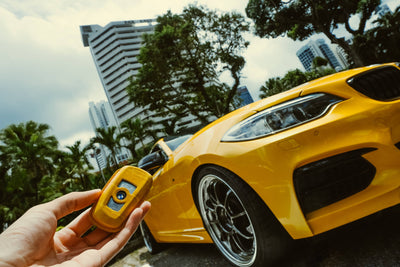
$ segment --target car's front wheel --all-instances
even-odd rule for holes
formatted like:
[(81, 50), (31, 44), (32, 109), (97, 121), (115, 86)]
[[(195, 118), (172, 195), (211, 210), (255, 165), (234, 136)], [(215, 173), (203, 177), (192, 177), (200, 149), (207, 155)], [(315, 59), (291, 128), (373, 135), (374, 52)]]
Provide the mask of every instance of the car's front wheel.
[(232, 173), (224, 169), (214, 166), (208, 166), (201, 170), (198, 175), (194, 185), (195, 200), (205, 227), (211, 237), (219, 250), (228, 261), (237, 266), (264, 266), (275, 263), (287, 250), (291, 242), (290, 238), (266, 206), (254, 191), (238, 177)]
[(156, 241), (150, 231), (150, 230), (147, 225), (143, 220), (140, 224), (140, 228), (142, 236), (143, 236), (143, 240), (150, 254), (155, 254), (159, 252), (163, 249), (162, 244), (161, 244), (157, 242)]

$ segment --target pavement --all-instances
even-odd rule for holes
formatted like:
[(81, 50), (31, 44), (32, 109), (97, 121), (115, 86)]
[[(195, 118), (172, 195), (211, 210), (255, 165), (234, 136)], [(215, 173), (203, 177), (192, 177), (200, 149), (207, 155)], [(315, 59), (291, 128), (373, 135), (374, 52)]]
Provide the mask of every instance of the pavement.
[[(279, 263), (279, 267), (400, 267), (400, 205), (393, 207), (349, 224), (312, 238), (296, 241), (296, 248)], [(125, 253), (120, 255), (115, 261), (108, 265), (114, 267), (130, 267), (134, 266), (153, 267), (162, 267), (175, 266), (186, 267), (231, 266), (220, 254), (213, 244), (167, 244), (164, 251), (152, 256), (139, 240), (134, 247), (125, 249)]]

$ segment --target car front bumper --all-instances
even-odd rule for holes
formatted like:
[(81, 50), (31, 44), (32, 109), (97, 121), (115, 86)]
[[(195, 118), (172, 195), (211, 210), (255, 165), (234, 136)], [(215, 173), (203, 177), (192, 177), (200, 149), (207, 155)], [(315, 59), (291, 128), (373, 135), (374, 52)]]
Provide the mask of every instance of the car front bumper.
[[(251, 141), (220, 143), (217, 154), (222, 157), (215, 159), (215, 163), (232, 171), (248, 183), (258, 194), (293, 238), (303, 238), (318, 234), (363, 217), (383, 209), (400, 203), (400, 151), (398, 147), (400, 140), (400, 101), (383, 102), (374, 100), (360, 94), (351, 89), (346, 89), (335, 93), (347, 99), (332, 108), (324, 117), (278, 134)], [(304, 175), (304, 170), (309, 171), (308, 175)], [(348, 154), (355, 154), (347, 159)], [(338, 158), (345, 158), (341, 162)]]

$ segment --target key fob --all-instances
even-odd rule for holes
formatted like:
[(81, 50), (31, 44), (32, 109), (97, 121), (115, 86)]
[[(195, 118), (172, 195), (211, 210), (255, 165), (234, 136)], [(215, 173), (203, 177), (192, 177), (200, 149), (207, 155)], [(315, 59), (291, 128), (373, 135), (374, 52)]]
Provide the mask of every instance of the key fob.
[(99, 228), (109, 232), (117, 232), (121, 230), (130, 213), (142, 202), (152, 186), (152, 176), (147, 172), (139, 168), (131, 166), (124, 166), (114, 173), (102, 190), (101, 195), (95, 205), (92, 207), (90, 215), (93, 224)]

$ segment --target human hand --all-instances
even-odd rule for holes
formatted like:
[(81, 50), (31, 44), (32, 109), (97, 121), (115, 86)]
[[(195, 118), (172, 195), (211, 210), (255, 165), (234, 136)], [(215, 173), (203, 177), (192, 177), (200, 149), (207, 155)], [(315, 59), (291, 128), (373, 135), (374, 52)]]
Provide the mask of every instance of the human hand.
[(94, 203), (100, 195), (101, 190), (93, 190), (91, 191), (71, 193), (47, 203), (36, 206), (29, 210), (0, 235), (0, 266), (49, 266), (59, 264), (62, 266), (103, 266), (117, 254), (128, 241), (137, 228), (140, 222), (143, 218), (150, 208), (150, 203), (146, 201), (142, 203), (140, 207), (135, 209), (130, 215), (124, 227), (120, 232), (112, 234), (104, 231), (98, 228), (82, 238), (82, 236), (92, 225), (88, 209), (81, 214), (62, 230), (56, 232), (57, 224), (57, 220), (73, 212), (84, 208)]

